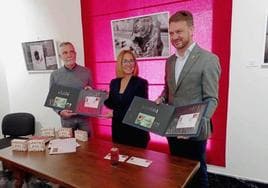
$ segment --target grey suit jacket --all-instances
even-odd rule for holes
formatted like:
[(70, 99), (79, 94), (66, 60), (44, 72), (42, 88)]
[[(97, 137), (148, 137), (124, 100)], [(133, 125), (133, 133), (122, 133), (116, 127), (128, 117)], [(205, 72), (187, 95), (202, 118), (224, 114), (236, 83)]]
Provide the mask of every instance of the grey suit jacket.
[(180, 106), (187, 105), (195, 103), (207, 101), (208, 103), (208, 107), (204, 117), (201, 122), (201, 129), (200, 133), (197, 138), (193, 139), (201, 140), (205, 140), (210, 136), (211, 132), (210, 118), (211, 118), (217, 106), (218, 102), (218, 84), (221, 70), (218, 58), (216, 55), (201, 48), (196, 44), (192, 50), (185, 64), (179, 77), (178, 83), (176, 85), (175, 76), (175, 64), (177, 56), (173, 55), (168, 58), (165, 67), (165, 86), (161, 96), (165, 98), (168, 103), (175, 106)]

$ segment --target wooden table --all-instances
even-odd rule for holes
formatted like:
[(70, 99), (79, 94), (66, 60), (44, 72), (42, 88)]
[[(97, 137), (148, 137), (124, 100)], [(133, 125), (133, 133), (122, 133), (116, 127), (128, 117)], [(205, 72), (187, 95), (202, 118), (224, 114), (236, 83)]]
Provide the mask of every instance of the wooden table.
[[(16, 187), (20, 187), (22, 184), (22, 177), (23, 179), (28, 172), (40, 178), (46, 179), (63, 187), (108, 188), (149, 188), (163, 188), (184, 187), (199, 168), (199, 162), (172, 156), (158, 152), (136, 148), (128, 146), (115, 144), (100, 140), (93, 139), (86, 142), (78, 142), (81, 146), (77, 148), (77, 152), (73, 153), (53, 155), (49, 155), (48, 151), (44, 152), (22, 152), (12, 151), (11, 147), (0, 150), (0, 159), (6, 165), (14, 171), (14, 175), (16, 179)], [(121, 162), (116, 166), (112, 166), (109, 160), (105, 160), (104, 157), (110, 150), (113, 145), (119, 148), (121, 154), (145, 158), (153, 161), (151, 165), (147, 168)]]

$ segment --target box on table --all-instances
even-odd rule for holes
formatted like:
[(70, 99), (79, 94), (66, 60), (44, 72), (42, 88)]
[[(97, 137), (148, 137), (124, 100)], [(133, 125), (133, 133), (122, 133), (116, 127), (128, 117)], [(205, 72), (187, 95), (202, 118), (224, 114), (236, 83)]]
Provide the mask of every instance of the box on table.
[(58, 131), (58, 137), (61, 138), (69, 138), (73, 137), (73, 132), (72, 128), (60, 128)]
[(53, 128), (41, 128), (41, 136), (51, 137), (55, 137), (55, 129)]
[(28, 151), (45, 151), (45, 147), (46, 139), (42, 137), (36, 137), (34, 138), (30, 138), (32, 139), (28, 140)]
[(27, 140), (23, 139), (13, 139), (11, 142), (11, 146), (13, 151), (27, 151)]
[(77, 130), (74, 131), (75, 137), (76, 139), (80, 141), (85, 141), (83, 142), (88, 141), (88, 135), (87, 131)]

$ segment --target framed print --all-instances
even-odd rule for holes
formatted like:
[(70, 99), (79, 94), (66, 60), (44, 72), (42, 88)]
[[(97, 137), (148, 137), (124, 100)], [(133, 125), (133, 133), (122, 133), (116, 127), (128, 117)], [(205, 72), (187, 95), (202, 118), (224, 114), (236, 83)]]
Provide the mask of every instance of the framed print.
[(115, 60), (117, 56), (122, 49), (130, 49), (135, 53), (137, 58), (161, 58), (169, 56), (170, 46), (169, 41), (168, 28), (168, 24), (169, 12), (160, 12), (162, 13), (157, 13), (133, 17), (114, 20), (111, 21), (112, 35), (114, 54)]
[(45, 102), (45, 106), (55, 109), (62, 110), (66, 109), (71, 110), (76, 113), (82, 115), (94, 117), (101, 116), (102, 109), (104, 102), (108, 97), (108, 93), (100, 90), (92, 90), (94, 89), (84, 90), (85, 89), (80, 90), (76, 88), (62, 86), (60, 85), (53, 84), (50, 88), (47, 98)]
[(171, 137), (182, 136), (186, 136), (197, 137), (199, 134), (201, 129), (202, 123), (201, 121), (204, 116), (208, 103), (204, 102), (198, 103), (182, 106), (176, 107), (171, 105), (163, 104), (157, 104), (150, 100), (135, 96), (133, 100), (124, 117), (123, 122), (124, 123), (129, 125), (143, 130), (152, 132), (161, 136)]
[(57, 57), (55, 47), (54, 41), (52, 40), (41, 40), (43, 41), (23, 42), (22, 45), (27, 70), (30, 72), (35, 72), (50, 71), (58, 69)]

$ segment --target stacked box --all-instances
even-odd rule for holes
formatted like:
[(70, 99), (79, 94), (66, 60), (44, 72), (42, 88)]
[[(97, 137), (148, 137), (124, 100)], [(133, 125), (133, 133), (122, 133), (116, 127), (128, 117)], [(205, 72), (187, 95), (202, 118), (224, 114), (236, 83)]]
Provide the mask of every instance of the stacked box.
[(60, 128), (58, 131), (58, 137), (61, 138), (69, 138), (73, 137), (73, 132), (72, 128)]
[(46, 140), (41, 138), (39, 139), (30, 139), (28, 142), (28, 151), (45, 151), (45, 144)]
[(51, 137), (55, 137), (55, 129), (53, 128), (41, 128), (41, 136)]
[(11, 142), (11, 146), (13, 151), (27, 151), (27, 140), (23, 139), (13, 139)]
[(74, 131), (75, 137), (76, 139), (80, 141), (85, 141), (83, 142), (88, 141), (88, 135), (87, 131), (77, 130)]

